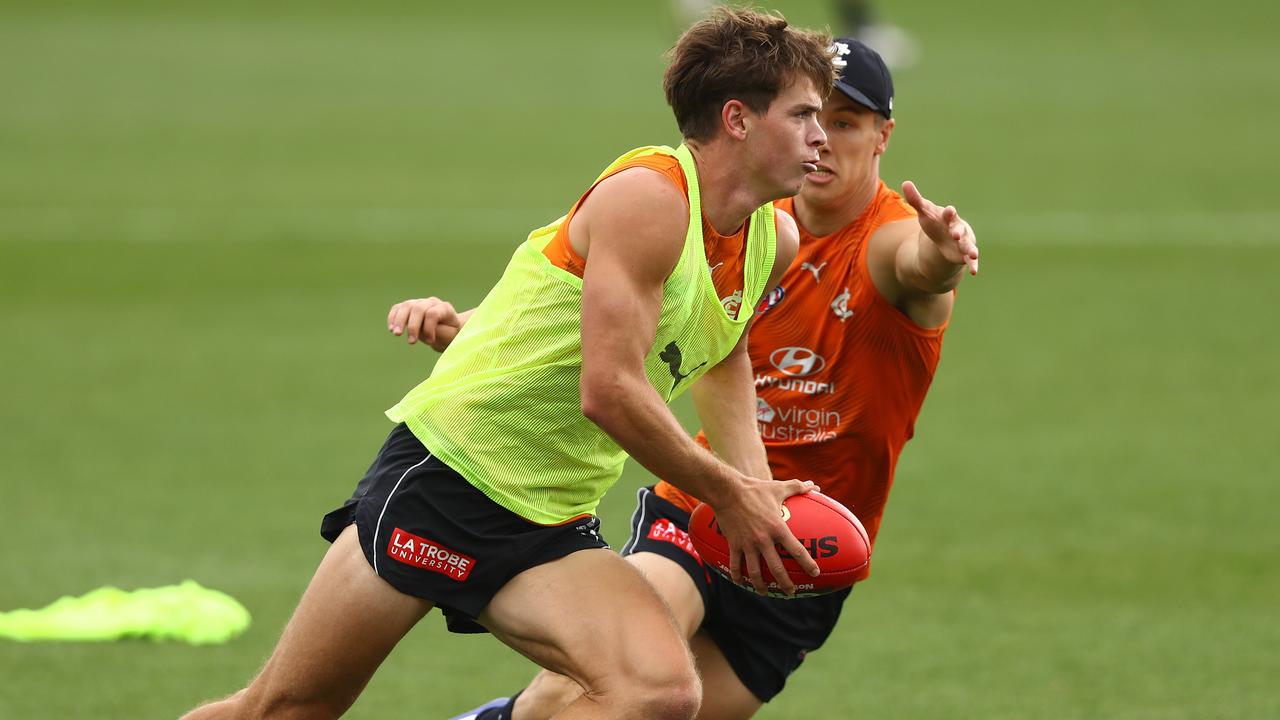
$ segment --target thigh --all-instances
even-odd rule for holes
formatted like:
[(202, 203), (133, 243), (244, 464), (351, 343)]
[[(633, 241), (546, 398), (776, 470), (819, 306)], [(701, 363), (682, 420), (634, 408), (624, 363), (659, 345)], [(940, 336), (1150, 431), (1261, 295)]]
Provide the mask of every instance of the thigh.
[(270, 708), (285, 704), (320, 705), (340, 712), (350, 705), (394, 646), (432, 607), (428, 601), (400, 593), (374, 574), (358, 545), (355, 526), (348, 526), (328, 550), (265, 667), (247, 690), (242, 701), (255, 708)]
[(689, 513), (658, 495), (651, 486), (638, 489), (636, 508), (631, 519), (631, 535), (621, 554), (640, 571), (669, 606), (686, 637), (690, 637), (702, 624), (710, 597), (710, 576), (693, 546), (688, 530)]
[(666, 604), (685, 638), (692, 637), (701, 625), (705, 614), (705, 607), (702, 594), (687, 570), (674, 560), (652, 552), (637, 552), (626, 557), (627, 561), (640, 572)]
[(696, 666), (703, 683), (703, 702), (697, 720), (746, 720), (754, 715), (763, 704), (743, 683), (731, 666), (718, 646), (705, 632), (698, 632), (691, 638), (690, 643)]
[(637, 571), (609, 549), (583, 550), (522, 572), (501, 589), (479, 619), (499, 639), (543, 667), (568, 677), (590, 692), (606, 693), (621, 684), (662, 683), (691, 674), (691, 661), (685, 641), (661, 598)]
[[(627, 556), (626, 560), (641, 573), (665, 603), (674, 617), (683, 637), (691, 637), (701, 624), (704, 610), (701, 594), (686, 571), (677, 563), (655, 553), (641, 552)], [(516, 706), (516, 715), (525, 720), (537, 720), (551, 717), (583, 693), (583, 686), (563, 675), (543, 670), (519, 696)]]

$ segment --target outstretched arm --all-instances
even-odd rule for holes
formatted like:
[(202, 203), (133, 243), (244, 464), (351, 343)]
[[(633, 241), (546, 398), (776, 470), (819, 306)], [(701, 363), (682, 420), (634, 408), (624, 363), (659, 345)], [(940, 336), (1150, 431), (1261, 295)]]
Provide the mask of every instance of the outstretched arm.
[(912, 238), (902, 244), (896, 255), (896, 277), (906, 290), (929, 294), (942, 294), (958, 286), (966, 267), (971, 275), (977, 275), (979, 268), (979, 253), (974, 232), (968, 222), (960, 217), (954, 206), (940, 207), (924, 197), (910, 180), (902, 185), (904, 199), (917, 211), (919, 228)]
[(975, 276), (978, 271), (978, 250), (973, 230), (952, 206), (942, 208), (924, 198), (910, 181), (903, 183), (904, 198), (917, 210), (917, 217), (886, 224), (877, 229), (868, 241), (867, 268), (878, 293), (921, 327), (938, 327), (950, 317), (953, 298), (950, 291), (958, 285), (966, 269)]

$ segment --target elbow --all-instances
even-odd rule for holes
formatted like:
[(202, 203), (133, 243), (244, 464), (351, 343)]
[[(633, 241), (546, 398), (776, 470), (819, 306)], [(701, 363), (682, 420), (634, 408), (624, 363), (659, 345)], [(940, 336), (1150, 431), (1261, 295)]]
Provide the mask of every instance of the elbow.
[(948, 277), (932, 284), (929, 291), (937, 295), (948, 293), (957, 288), (963, 277), (963, 272), (964, 266), (961, 266), (959, 270)]
[(928, 295), (939, 295), (947, 293), (955, 289), (963, 278), (964, 265), (961, 265), (952, 272), (944, 276), (932, 275), (921, 273), (905, 276), (900, 275), (899, 280), (904, 287), (911, 288), (916, 292)]
[(589, 375), (584, 372), (580, 385), (580, 408), (583, 416), (601, 428), (607, 428), (610, 424), (618, 409), (617, 399), (620, 395), (617, 378), (597, 374)]

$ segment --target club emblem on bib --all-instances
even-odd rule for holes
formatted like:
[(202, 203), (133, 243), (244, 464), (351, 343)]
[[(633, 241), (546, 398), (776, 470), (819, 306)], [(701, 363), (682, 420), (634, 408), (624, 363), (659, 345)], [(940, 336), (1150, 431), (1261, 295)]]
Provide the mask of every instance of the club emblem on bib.
[(724, 310), (727, 315), (732, 318), (736, 318), (743, 301), (743, 294), (742, 290), (736, 290), (733, 294), (721, 299), (721, 303)]
[(849, 289), (845, 288), (843, 293), (836, 297), (830, 306), (834, 314), (843, 322), (855, 313), (848, 309), (848, 302), (851, 297)]

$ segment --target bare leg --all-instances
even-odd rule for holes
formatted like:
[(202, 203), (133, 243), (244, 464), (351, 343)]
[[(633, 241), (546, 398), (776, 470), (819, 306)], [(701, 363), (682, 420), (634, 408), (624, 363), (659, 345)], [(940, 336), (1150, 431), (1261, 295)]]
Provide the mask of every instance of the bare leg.
[[(744, 685), (728, 663), (720, 649), (705, 633), (700, 631), (689, 641), (703, 688), (703, 700), (696, 720), (747, 720), (755, 715), (763, 703)], [(543, 670), (523, 692), (517, 702), (513, 719), (518, 720), (546, 720), (584, 693), (582, 687), (565, 676)]]
[(338, 718), (350, 707), (382, 661), (403, 636), (433, 607), (425, 600), (400, 593), (376, 575), (364, 557), (357, 538), (355, 525), (348, 526), (328, 550), (266, 665), (249, 687), (226, 699), (192, 710), (183, 720), (210, 720), (216, 718)]
[(499, 639), (539, 664), (566, 677), (578, 686), (578, 695), (553, 716), (559, 720), (611, 719), (689, 720), (695, 716), (701, 692), (686, 645), (663, 602), (644, 578), (612, 551), (601, 549), (580, 551), (521, 573), (498, 593), (480, 619)]
[(746, 720), (752, 717), (763, 704), (741, 681), (731, 667), (720, 649), (705, 632), (699, 630), (690, 641), (696, 664), (705, 689), (703, 703), (696, 720)]
[[(685, 571), (675, 562), (654, 553), (641, 552), (629, 556), (625, 559), (640, 572), (671, 610), (683, 637), (690, 637), (701, 625), (704, 609), (700, 593)], [(516, 701), (513, 717), (519, 720), (547, 720), (584, 694), (583, 686), (568, 677), (545, 669), (538, 674)]]

